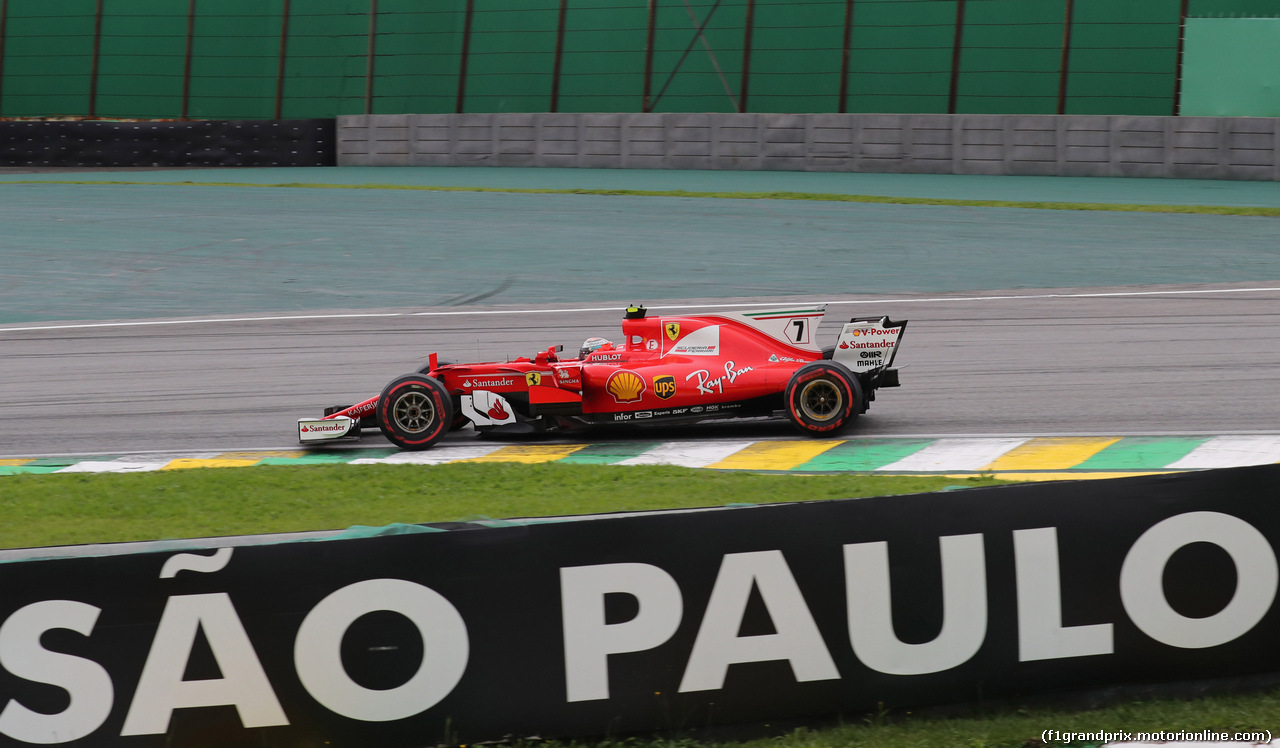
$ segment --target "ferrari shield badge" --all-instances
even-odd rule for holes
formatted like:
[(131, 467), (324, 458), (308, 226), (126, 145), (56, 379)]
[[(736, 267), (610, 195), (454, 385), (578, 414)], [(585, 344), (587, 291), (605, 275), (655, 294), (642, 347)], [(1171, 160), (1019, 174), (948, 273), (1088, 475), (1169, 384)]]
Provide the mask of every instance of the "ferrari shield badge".
[(525, 376), (527, 386), (536, 386), (540, 385), (541, 379), (541, 373), (537, 372), (527, 372)]
[(665, 323), (664, 329), (667, 336), (673, 342), (678, 339), (680, 332), (680, 323), (675, 322)]

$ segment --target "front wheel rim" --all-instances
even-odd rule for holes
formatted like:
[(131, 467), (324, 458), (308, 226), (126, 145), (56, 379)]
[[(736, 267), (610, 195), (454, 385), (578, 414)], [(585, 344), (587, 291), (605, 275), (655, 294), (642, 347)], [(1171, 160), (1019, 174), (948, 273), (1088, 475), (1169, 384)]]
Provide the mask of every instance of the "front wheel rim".
[(843, 402), (843, 396), (839, 388), (832, 381), (825, 379), (817, 379), (804, 385), (800, 393), (799, 400), (800, 410), (806, 417), (815, 421), (824, 422), (837, 417), (842, 410)]
[(420, 433), (426, 431), (434, 420), (436, 409), (430, 398), (426, 394), (419, 392), (411, 392), (403, 395), (396, 400), (392, 409), (394, 421), (399, 428), (408, 433)]

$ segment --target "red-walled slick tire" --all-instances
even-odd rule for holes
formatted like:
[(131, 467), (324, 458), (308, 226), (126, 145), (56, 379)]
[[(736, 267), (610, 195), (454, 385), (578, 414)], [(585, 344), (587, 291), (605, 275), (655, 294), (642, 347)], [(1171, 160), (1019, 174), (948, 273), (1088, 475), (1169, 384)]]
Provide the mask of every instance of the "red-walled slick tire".
[(862, 409), (862, 391), (857, 379), (847, 367), (835, 361), (815, 361), (802, 367), (793, 374), (784, 392), (784, 404), (788, 418), (797, 429), (811, 436), (830, 436), (840, 433), (854, 421)]
[(404, 450), (420, 450), (429, 447), (448, 431), (454, 416), (452, 401), (443, 384), (433, 378), (420, 374), (411, 374), (397, 378), (387, 385), (378, 399), (376, 411), (381, 432), (393, 443)]

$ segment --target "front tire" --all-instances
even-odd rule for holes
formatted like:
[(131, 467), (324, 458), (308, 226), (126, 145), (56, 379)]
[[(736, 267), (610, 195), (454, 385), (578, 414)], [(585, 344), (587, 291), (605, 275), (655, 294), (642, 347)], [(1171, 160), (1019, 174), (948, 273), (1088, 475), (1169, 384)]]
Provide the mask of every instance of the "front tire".
[(784, 403), (788, 418), (797, 429), (806, 434), (819, 437), (836, 435), (849, 427), (862, 410), (862, 391), (858, 380), (846, 366), (834, 361), (815, 361), (802, 367), (793, 374), (784, 392)]
[(398, 378), (389, 383), (378, 399), (376, 411), (380, 430), (394, 444), (404, 450), (420, 450), (428, 448), (447, 432), (454, 419), (454, 411), (451, 398), (443, 384), (433, 378), (419, 374), (410, 374)]

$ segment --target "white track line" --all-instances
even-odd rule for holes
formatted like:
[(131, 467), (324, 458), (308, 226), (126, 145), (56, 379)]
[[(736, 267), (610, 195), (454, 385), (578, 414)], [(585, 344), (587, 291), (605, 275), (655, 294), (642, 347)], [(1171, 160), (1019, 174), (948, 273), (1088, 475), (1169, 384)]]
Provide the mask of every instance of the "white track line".
[(1273, 436), (1220, 436), (1212, 439), (1197, 447), (1182, 458), (1166, 466), (1169, 469), (1203, 469), (1248, 466), (1280, 462), (1280, 438)]
[(434, 465), (482, 457), (502, 449), (504, 445), (491, 444), (478, 446), (441, 447), (428, 451), (401, 452), (382, 458), (358, 458), (347, 463), (353, 465), (391, 464), (396, 465)]
[[(132, 321), (10, 327), (0, 327), (0, 333), (78, 329), (204, 324), (262, 322), (301, 320), (438, 316), (460, 316), (594, 313), (619, 311), (619, 306), (602, 307), (507, 310), (470, 310), (448, 311), (331, 314)], [(827, 306), (846, 305), (912, 304), (999, 301), (1032, 299), (1110, 298), (1265, 292), (1279, 292), (1280, 287), (1258, 287), (1252, 288), (1078, 293), (1049, 293), (1041, 294), (877, 299), (843, 299), (825, 302)], [(759, 308), (773, 308), (790, 305), (787, 301), (763, 303), (701, 304), (654, 306), (650, 310)], [(812, 304), (820, 302), (796, 301), (791, 304)]]
[(1010, 438), (986, 438), (982, 439), (941, 439), (906, 457), (880, 467), (878, 471), (934, 472), (939, 471), (976, 471), (991, 463), (1011, 450), (1025, 443), (1028, 439)]
[(115, 460), (108, 461), (91, 461), (79, 462), (64, 468), (54, 471), (58, 473), (114, 473), (158, 471), (169, 464), (171, 460), (155, 461)]
[(616, 465), (673, 465), (687, 467), (703, 467), (720, 461), (740, 451), (753, 443), (752, 441), (723, 441), (719, 442), (701, 441), (672, 441), (657, 446), (635, 457), (620, 461)]

